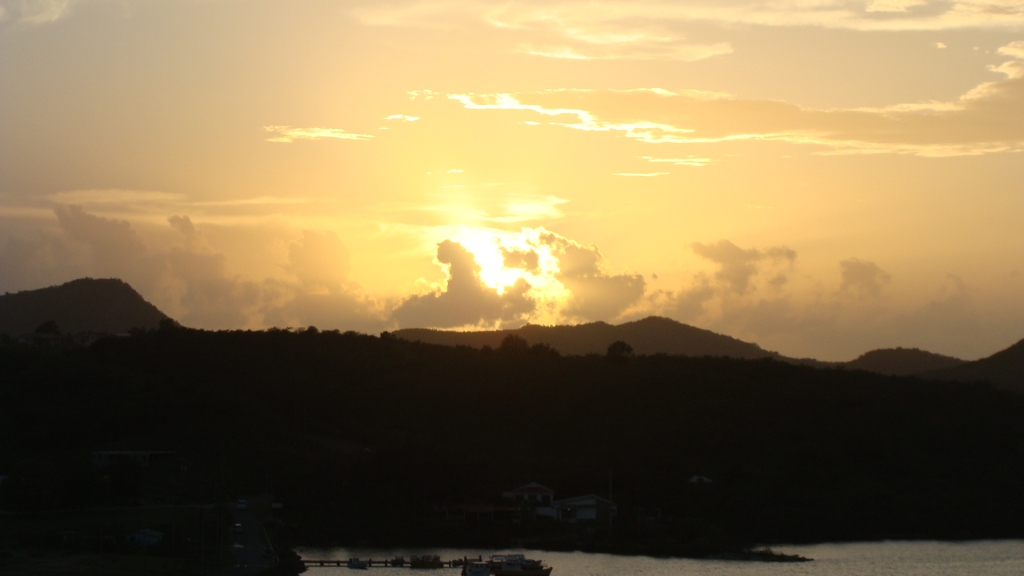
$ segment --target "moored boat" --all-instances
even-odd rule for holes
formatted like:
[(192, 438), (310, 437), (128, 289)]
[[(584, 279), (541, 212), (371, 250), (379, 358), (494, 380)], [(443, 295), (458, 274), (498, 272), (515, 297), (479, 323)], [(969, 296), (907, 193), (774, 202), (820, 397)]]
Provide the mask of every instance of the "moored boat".
[(546, 566), (539, 560), (528, 559), (522, 554), (493, 555), (489, 563), (491, 573), (495, 576), (550, 576), (553, 567)]
[(347, 562), (347, 567), (350, 569), (367, 569), (368, 567), (367, 562), (359, 560), (358, 558), (350, 558)]
[(469, 561), (463, 564), (462, 576), (490, 576), (492, 572), (490, 563), (485, 561)]
[(389, 566), (397, 567), (401, 567), (405, 565), (407, 560), (402, 556), (397, 556), (389, 562)]

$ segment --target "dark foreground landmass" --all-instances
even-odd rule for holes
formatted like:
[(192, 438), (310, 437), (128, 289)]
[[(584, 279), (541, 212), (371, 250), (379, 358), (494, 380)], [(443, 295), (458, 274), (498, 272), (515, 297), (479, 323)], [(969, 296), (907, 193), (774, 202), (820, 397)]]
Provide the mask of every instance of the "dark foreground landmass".
[[(221, 504), (251, 494), (271, 493), (282, 506), (273, 522), (281, 542), (311, 545), (522, 547), (708, 557), (741, 557), (759, 544), (891, 538), (1003, 538), (1024, 536), (1024, 405), (1020, 396), (984, 385), (889, 377), (860, 371), (810, 368), (771, 360), (614, 355), (560, 356), (550, 348), (514, 340), (494, 351), (422, 344), (393, 338), (316, 331), (206, 332), (166, 326), (130, 337), (105, 339), (83, 350), (36, 349), (16, 344), (0, 347), (0, 508), (29, 518), (41, 512), (118, 506)], [(591, 493), (614, 500), (619, 514), (610, 522), (558, 522), (534, 516), (532, 505), (517, 510), (501, 493), (533, 481), (555, 489), (555, 499)], [(183, 528), (164, 520), (167, 555), (195, 555), (202, 534), (223, 533), (231, 523), (229, 510), (190, 520)], [(141, 466), (126, 461), (100, 470), (90, 459), (97, 450), (160, 450), (172, 453)], [(17, 533), (3, 532), (0, 555), (56, 542), (46, 529), (30, 543)], [(135, 530), (160, 522), (139, 519)]]

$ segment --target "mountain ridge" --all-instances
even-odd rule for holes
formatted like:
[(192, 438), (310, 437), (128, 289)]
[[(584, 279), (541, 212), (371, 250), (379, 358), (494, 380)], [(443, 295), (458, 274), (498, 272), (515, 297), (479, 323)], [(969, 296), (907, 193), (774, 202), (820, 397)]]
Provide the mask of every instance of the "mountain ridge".
[(758, 345), (675, 321), (664, 317), (651, 316), (643, 319), (614, 325), (599, 321), (587, 324), (546, 326), (529, 324), (517, 329), (486, 331), (461, 332), (427, 329), (403, 329), (392, 332), (394, 336), (406, 340), (445, 345), (466, 345), (478, 348), (485, 346), (497, 348), (505, 337), (512, 335), (522, 337), (530, 344), (546, 344), (567, 355), (604, 354), (609, 344), (616, 341), (626, 341), (637, 354), (647, 355), (661, 353), (694, 356), (724, 356), (747, 359), (778, 358), (778, 353), (764, 350)]
[(44, 322), (54, 321), (60, 331), (67, 333), (86, 332), (125, 333), (134, 328), (157, 329), (161, 320), (168, 319), (167, 315), (146, 300), (127, 283), (118, 279), (103, 279), (81, 278), (57, 286), (0, 295), (0, 333), (15, 336), (31, 333)]

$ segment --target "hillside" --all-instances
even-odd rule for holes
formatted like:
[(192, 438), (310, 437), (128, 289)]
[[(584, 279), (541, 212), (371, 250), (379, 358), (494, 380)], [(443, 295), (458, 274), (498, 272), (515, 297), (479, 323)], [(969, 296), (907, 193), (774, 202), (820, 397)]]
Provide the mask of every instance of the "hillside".
[(44, 322), (54, 320), (61, 331), (67, 333), (90, 331), (109, 333), (124, 333), (134, 328), (156, 328), (166, 315), (144, 299), (129, 284), (117, 279), (99, 279), (83, 278), (57, 286), (8, 294), (0, 296), (0, 333), (15, 336), (32, 332)]
[(1024, 339), (1015, 344), (1006, 349), (986, 358), (939, 370), (934, 370), (922, 373), (922, 377), (935, 379), (969, 381), (990, 380), (995, 386), (1020, 393), (1024, 393)]
[(636, 354), (647, 355), (661, 353), (695, 356), (716, 356), (749, 359), (776, 357), (775, 353), (764, 350), (755, 344), (694, 327), (666, 318), (654, 316), (616, 326), (601, 322), (569, 326), (551, 326), (529, 325), (513, 330), (463, 332), (423, 329), (405, 329), (396, 331), (392, 335), (405, 340), (453, 346), (462, 345), (478, 348), (485, 346), (498, 347), (503, 339), (511, 334), (521, 337), (531, 344), (546, 344), (567, 355), (604, 354), (611, 343), (621, 340), (627, 342)]
[[(855, 370), (816, 369), (775, 361), (651, 355), (616, 361), (598, 356), (558, 356), (544, 349), (490, 351), (420, 344), (392, 338), (315, 331), (205, 332), (167, 326), (130, 338), (102, 340), (91, 347), (57, 354), (29, 346), (0, 347), (0, 474), (9, 478), (0, 489), (0, 509), (28, 511), (170, 502), (209, 502), (216, 489), (228, 500), (272, 488), (299, 543), (501, 548), (526, 541), (530, 546), (698, 556), (748, 543), (897, 538), (1004, 538), (1024, 536), (1024, 398), (991, 387), (883, 376)], [(611, 470), (620, 513), (612, 535), (583, 524), (463, 518), (461, 505), (500, 505), (502, 492), (534, 480), (557, 491), (558, 497), (606, 492)], [(176, 455), (164, 468), (95, 470), (90, 463), (91, 450), (168, 450)], [(705, 486), (689, 483), (694, 474), (714, 480)]]
[(887, 375), (906, 376), (934, 370), (949, 368), (964, 364), (963, 360), (933, 353), (914, 348), (909, 349), (900, 347), (892, 349), (881, 349), (869, 351), (856, 359), (842, 364), (849, 369), (858, 369)]

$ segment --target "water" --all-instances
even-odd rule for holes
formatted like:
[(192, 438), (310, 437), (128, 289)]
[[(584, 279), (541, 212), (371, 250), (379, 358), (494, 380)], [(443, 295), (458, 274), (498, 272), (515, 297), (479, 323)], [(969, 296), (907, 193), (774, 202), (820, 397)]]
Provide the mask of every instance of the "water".
[[(900, 541), (774, 547), (776, 551), (813, 558), (813, 563), (772, 563), (650, 558), (572, 552), (518, 551), (554, 567), (552, 576), (671, 576), (689, 575), (710, 576), (762, 576), (791, 575), (832, 576), (1018, 576), (1024, 574), (1024, 541), (1018, 540), (960, 542)], [(352, 557), (383, 559), (401, 555), (408, 559), (412, 555), (435, 554), (446, 560), (454, 558), (488, 556), (502, 551), (467, 549), (360, 549), (338, 548), (325, 549), (303, 548), (296, 551), (305, 558), (344, 559)], [(377, 576), (409, 576), (409, 570), (398, 568), (374, 568), (370, 571)], [(310, 567), (307, 573), (311, 575), (336, 573), (347, 568)], [(459, 573), (450, 568), (432, 573), (438, 576), (454, 576)]]

